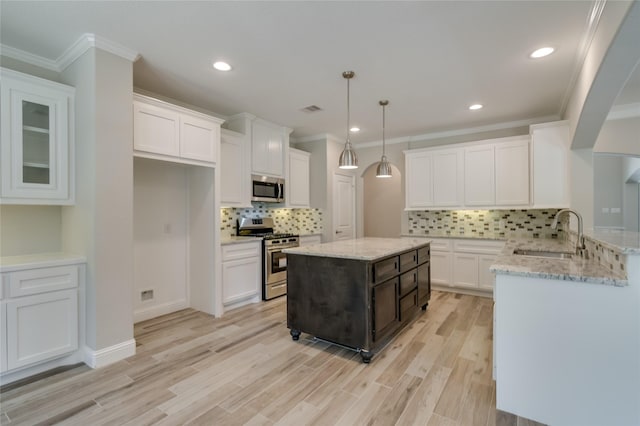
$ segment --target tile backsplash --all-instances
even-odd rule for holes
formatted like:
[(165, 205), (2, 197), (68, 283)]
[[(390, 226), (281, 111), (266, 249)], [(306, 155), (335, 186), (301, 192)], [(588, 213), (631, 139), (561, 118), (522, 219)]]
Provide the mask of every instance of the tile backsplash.
[(562, 216), (557, 230), (552, 229), (551, 225), (558, 209), (534, 209), (518, 210), (513, 209), (509, 210), (446, 210), (408, 211), (408, 229), (410, 234), (421, 235), (454, 237), (459, 236), (470, 236), (492, 238), (524, 237), (533, 238), (565, 238), (563, 229), (567, 229), (569, 219), (567, 214)]
[(221, 235), (223, 238), (236, 235), (237, 220), (242, 217), (258, 218), (265, 217), (270, 217), (274, 219), (275, 232), (294, 233), (302, 235), (322, 233), (322, 211), (319, 209), (295, 209), (275, 208), (259, 205), (253, 207), (241, 209), (235, 208), (227, 208), (221, 209)]

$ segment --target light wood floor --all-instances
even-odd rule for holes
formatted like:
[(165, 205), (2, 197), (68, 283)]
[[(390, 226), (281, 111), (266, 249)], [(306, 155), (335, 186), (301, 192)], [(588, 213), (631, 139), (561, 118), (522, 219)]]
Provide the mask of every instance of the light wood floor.
[(175, 425), (190, 424), (213, 425), (444, 425), (533, 425), (537, 424), (495, 410), (495, 383), (492, 379), (492, 299), (440, 292), (434, 292), (428, 309), (367, 365), (361, 363), (359, 355), (349, 350), (317, 341), (303, 334), (298, 342), (291, 341), (286, 324), (286, 300), (282, 298), (241, 308), (218, 319), (194, 310), (186, 310), (140, 323), (134, 327), (138, 348), (135, 356), (98, 370), (80, 366), (30, 381), (3, 387), (0, 391), (0, 424), (137, 425)]

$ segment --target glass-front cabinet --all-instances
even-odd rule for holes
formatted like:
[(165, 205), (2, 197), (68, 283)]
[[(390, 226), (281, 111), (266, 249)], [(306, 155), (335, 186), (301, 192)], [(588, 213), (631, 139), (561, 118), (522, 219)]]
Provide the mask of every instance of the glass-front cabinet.
[(3, 204), (39, 204), (62, 205), (74, 203), (74, 145), (72, 121), (75, 88), (2, 68), (1, 72), (0, 89), (1, 148), (0, 155), (0, 199)]

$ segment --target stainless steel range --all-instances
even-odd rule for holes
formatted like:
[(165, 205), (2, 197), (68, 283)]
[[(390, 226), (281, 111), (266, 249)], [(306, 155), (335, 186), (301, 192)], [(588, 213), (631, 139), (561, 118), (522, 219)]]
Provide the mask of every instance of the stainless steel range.
[(263, 238), (263, 290), (262, 292), (263, 300), (267, 300), (284, 295), (286, 294), (287, 266), (287, 261), (286, 254), (282, 253), (283, 249), (299, 246), (299, 236), (294, 234), (282, 233), (275, 233), (273, 219), (271, 218), (240, 218), (237, 224), (237, 236), (251, 236)]

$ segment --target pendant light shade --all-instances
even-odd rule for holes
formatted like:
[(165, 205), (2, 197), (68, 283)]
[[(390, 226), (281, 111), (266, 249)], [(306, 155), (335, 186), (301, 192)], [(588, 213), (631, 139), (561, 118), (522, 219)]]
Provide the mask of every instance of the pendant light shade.
[(339, 161), (339, 168), (344, 169), (356, 169), (358, 166), (357, 157), (355, 152), (352, 147), (350, 139), (350, 98), (349, 85), (350, 79), (354, 77), (355, 73), (352, 71), (345, 71), (342, 75), (347, 81), (347, 133), (345, 145), (344, 149), (340, 156)]
[(392, 177), (392, 171), (391, 166), (387, 159), (385, 152), (385, 107), (389, 104), (388, 100), (382, 100), (378, 102), (382, 107), (383, 114), (382, 115), (382, 120), (383, 150), (381, 160), (377, 165), (376, 174), (376, 178), (387, 178)]

